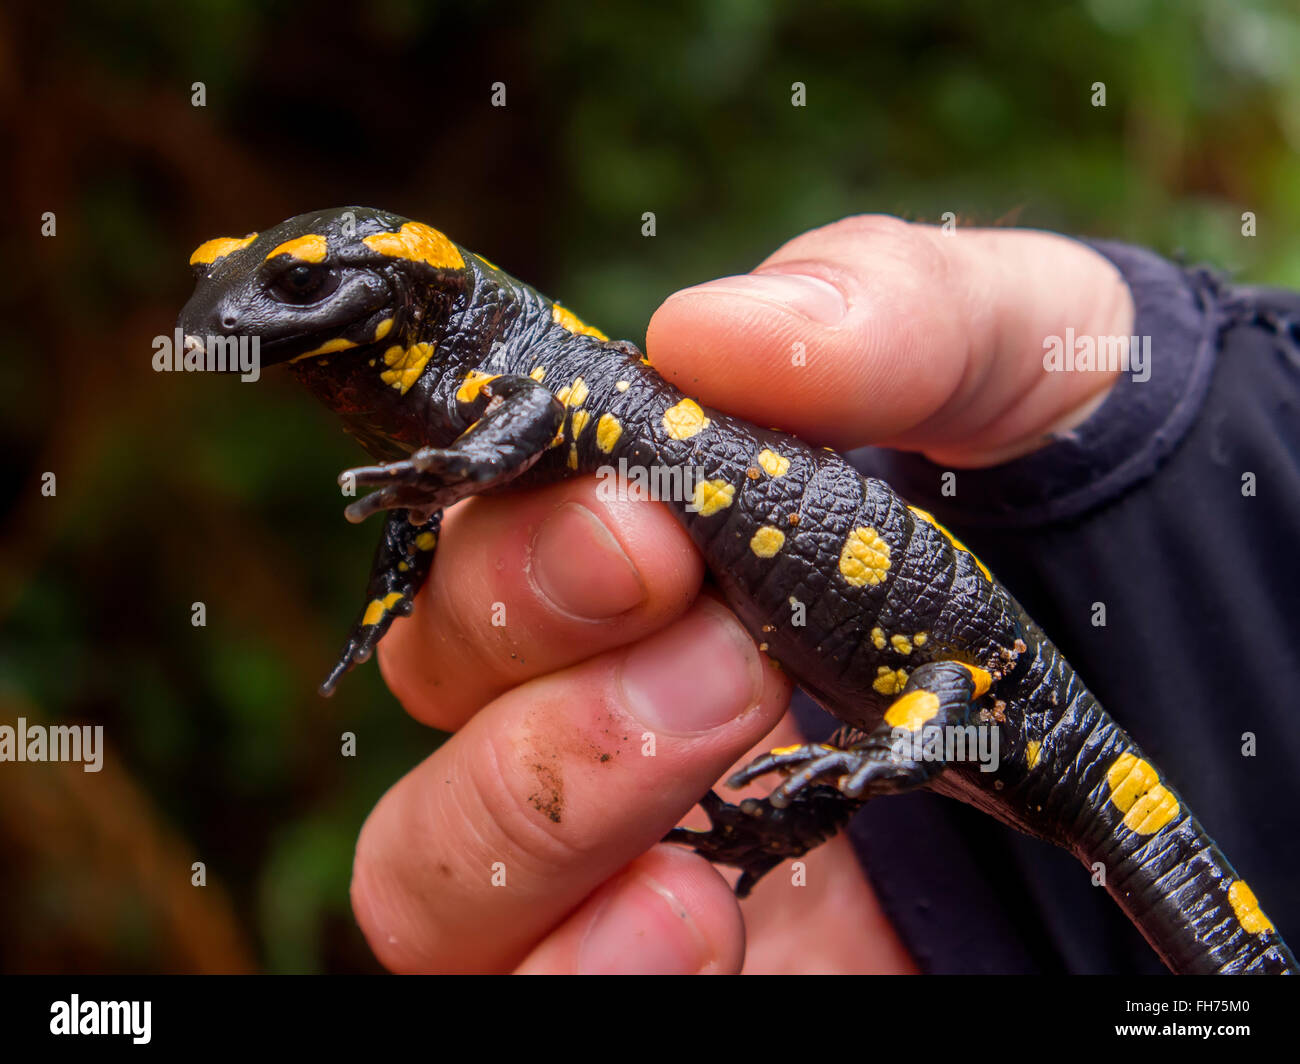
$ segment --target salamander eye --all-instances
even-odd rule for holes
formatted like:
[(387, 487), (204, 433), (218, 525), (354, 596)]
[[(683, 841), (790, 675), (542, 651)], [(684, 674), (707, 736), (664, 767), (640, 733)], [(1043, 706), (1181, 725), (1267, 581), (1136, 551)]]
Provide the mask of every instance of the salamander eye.
[(271, 289), (273, 295), (282, 302), (297, 304), (305, 304), (317, 301), (338, 288), (339, 278), (337, 273), (325, 266), (301, 264), (297, 264), (290, 267), (278, 276)]

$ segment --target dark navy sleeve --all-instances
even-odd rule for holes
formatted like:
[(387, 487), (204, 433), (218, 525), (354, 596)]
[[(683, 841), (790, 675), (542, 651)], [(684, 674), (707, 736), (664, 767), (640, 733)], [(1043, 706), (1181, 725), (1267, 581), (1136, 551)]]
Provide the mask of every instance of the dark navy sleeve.
[[(918, 456), (865, 448), (851, 456), (864, 472), (884, 479), (909, 500), (933, 512), (985, 561), (1059, 646), (1106, 708), (1155, 760), (1255, 892), (1284, 938), (1300, 942), (1300, 722), (1300, 416), (1300, 294), (1228, 285), (1207, 269), (1183, 269), (1141, 248), (1097, 241), (1091, 245), (1118, 267), (1134, 295), (1137, 337), (1150, 339), (1149, 374), (1128, 372), (1087, 422), (1026, 457), (986, 470), (956, 470), (955, 495), (943, 494), (943, 469)], [(855, 849), (886, 911), (923, 969), (930, 972), (1083, 973), (1165, 971), (1152, 950), (1073, 856), (1019, 834), (966, 806), (927, 792), (869, 802), (848, 828)], [(795, 712), (808, 735), (824, 738), (835, 724), (800, 692)]]

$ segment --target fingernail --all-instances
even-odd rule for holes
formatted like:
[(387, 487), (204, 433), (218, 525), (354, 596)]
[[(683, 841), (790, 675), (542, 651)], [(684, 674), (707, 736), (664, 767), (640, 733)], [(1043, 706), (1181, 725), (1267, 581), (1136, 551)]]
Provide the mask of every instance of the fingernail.
[(627, 611), (644, 600), (646, 593), (639, 573), (617, 540), (592, 511), (577, 503), (566, 502), (550, 513), (537, 530), (532, 544), (531, 571), (538, 590), (559, 610), (582, 619), (605, 619)]
[(834, 324), (840, 322), (847, 312), (847, 303), (841, 291), (833, 285), (819, 278), (807, 275), (765, 272), (723, 278), (686, 289), (676, 295), (705, 293), (755, 299), (771, 304), (823, 324)]
[(576, 967), (578, 974), (636, 974), (649, 975), (694, 974), (704, 968), (709, 959), (707, 948), (689, 913), (668, 889), (646, 876), (629, 876), (613, 889), (613, 894), (597, 914), (578, 949)]
[(706, 731), (734, 719), (759, 700), (763, 684), (762, 665), (754, 643), (732, 614), (711, 600), (704, 600), (690, 616), (637, 645), (626, 657), (620, 670), (620, 683), (629, 708), (650, 730), (672, 734), (692, 734)]

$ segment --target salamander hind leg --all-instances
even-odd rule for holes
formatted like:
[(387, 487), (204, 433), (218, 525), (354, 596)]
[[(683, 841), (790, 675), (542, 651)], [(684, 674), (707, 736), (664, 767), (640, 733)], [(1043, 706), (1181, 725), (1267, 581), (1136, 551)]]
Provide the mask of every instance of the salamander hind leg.
[(700, 803), (711, 821), (709, 831), (676, 828), (664, 840), (688, 845), (710, 860), (745, 870), (736, 891), (743, 898), (763, 874), (785, 859), (801, 856), (835, 834), (868, 798), (907, 791), (926, 785), (945, 768), (945, 743), (931, 741), (932, 736), (944, 737), (946, 728), (966, 726), (976, 700), (988, 691), (992, 678), (984, 670), (956, 662), (934, 662), (916, 669), (880, 724), (869, 732), (847, 730), (837, 743), (809, 743), (775, 750), (756, 759), (726, 782), (737, 789), (770, 772), (781, 772), (785, 777), (766, 799), (749, 798), (737, 804), (726, 803), (712, 792)]
[(663, 841), (687, 845), (712, 862), (742, 868), (742, 875), (735, 888), (739, 897), (746, 897), (761, 877), (784, 860), (796, 858), (815, 848), (838, 831), (862, 803), (845, 799), (839, 792), (829, 787), (814, 786), (805, 789), (785, 807), (777, 808), (766, 799), (749, 798), (737, 804), (726, 802), (712, 790), (698, 803), (710, 819), (710, 828), (705, 831), (678, 827), (669, 832)]

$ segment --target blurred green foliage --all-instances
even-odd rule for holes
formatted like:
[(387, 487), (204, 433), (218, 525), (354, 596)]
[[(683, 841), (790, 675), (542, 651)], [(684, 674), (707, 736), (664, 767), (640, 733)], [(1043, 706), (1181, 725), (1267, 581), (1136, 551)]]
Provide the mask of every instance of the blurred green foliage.
[[(363, 971), (374, 968), (347, 907), (351, 849), (364, 816), (386, 787), (433, 749), (439, 738), (405, 718), (371, 666), (352, 675), (330, 703), (313, 693), (357, 606), (376, 529), (344, 524), (332, 478), (359, 455), (326, 414), (274, 372), (257, 384), (150, 372), (153, 336), (169, 333), (189, 290), (187, 255), (203, 238), (247, 233), (309, 208), (363, 202), (429, 221), (617, 335), (640, 340), (652, 309), (674, 288), (751, 267), (788, 237), (855, 211), (1018, 224), (1128, 240), (1228, 268), (1245, 280), (1300, 286), (1300, 196), (1300, 25), (1289, 3), (1198, 0), (1090, 0), (1084, 3), (727, 0), (609, 5), (543, 0), (524, 6), (377, 3), (125, 0), (108, 6), (84, 0), (0, 14), (0, 90), (9, 156), (0, 349), (5, 528), (0, 590), (0, 724), (17, 717), (104, 724), (122, 790), (29, 767), (0, 766), (0, 829), (11, 858), (0, 872), (0, 911), (28, 913), (27, 929), (0, 939), (0, 967), (6, 969)], [(129, 813), (125, 836), (162, 855), (130, 864), (127, 845), (88, 860), (85, 846)], [(208, 895), (188, 886), (194, 860), (208, 865)], [(358, 757), (339, 756), (342, 732), (357, 733)], [(57, 237), (40, 237), (41, 212), (56, 212)], [(59, 494), (43, 498), (38, 477), (55, 471)], [(207, 627), (191, 627), (192, 602), (207, 603)], [(488, 105), (496, 81), (507, 85), (507, 108)], [(1241, 236), (1243, 211), (1256, 213), (1258, 236)], [(641, 237), (644, 211), (656, 212), (657, 237)], [(806, 84), (806, 107), (791, 106), (792, 83)], [(202, 81), (207, 106), (191, 106), (191, 84)], [(1107, 105), (1090, 104), (1100, 81)]]

